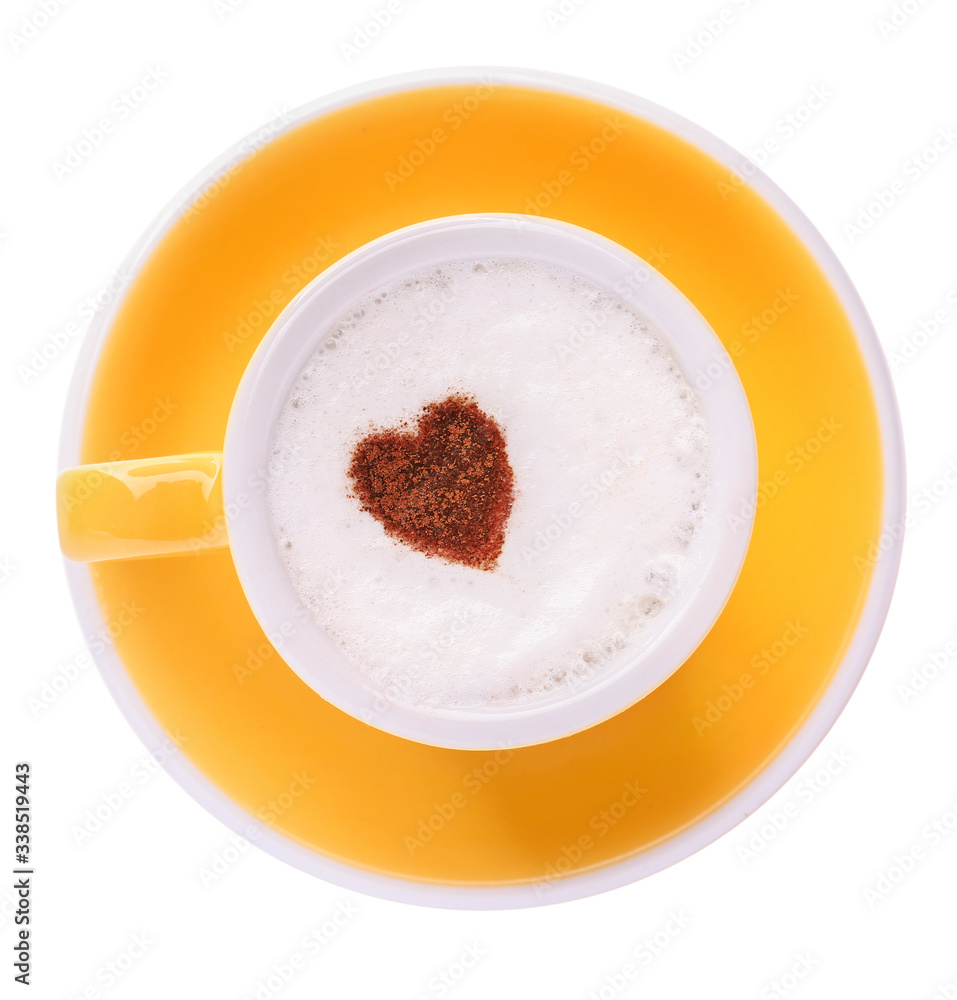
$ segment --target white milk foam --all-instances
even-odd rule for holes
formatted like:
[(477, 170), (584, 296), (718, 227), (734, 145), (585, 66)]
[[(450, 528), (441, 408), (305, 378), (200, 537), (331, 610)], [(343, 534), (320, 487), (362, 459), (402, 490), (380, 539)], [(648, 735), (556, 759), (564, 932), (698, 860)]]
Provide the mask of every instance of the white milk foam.
[[(629, 662), (669, 622), (669, 604), (694, 578), (711, 479), (710, 433), (697, 399), (659, 333), (625, 301), (560, 267), (522, 259), (455, 261), (382, 285), (333, 326), (296, 381), (278, 421), (267, 494), (281, 555), (304, 606), (373, 689), (391, 701), (436, 708), (500, 707), (553, 700)], [(354, 445), (372, 431), (414, 425), (423, 407), (456, 393), (469, 396), (502, 427), (515, 480), (515, 499), (496, 569), (480, 570), (430, 557), (389, 536), (353, 495), (348, 470)]]

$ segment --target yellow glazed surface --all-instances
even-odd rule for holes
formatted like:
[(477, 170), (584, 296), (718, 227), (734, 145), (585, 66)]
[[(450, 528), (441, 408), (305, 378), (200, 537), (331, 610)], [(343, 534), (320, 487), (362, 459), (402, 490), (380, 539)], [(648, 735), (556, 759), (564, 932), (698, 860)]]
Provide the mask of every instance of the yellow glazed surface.
[(222, 455), (210, 452), (161, 458), (147, 458), (76, 467), (62, 472), (57, 481), (57, 509), (61, 548), (68, 559), (87, 561), (166, 554), (207, 546), (227, 544), (221, 482)]
[[(128, 290), (96, 369), (84, 427), (82, 462), (100, 463), (221, 450), (231, 399), (255, 346), (283, 306), (325, 266), (375, 237), (425, 219), (462, 213), (540, 211), (615, 239), (654, 265), (696, 305), (732, 354), (753, 411), (762, 483), (752, 543), (740, 580), (720, 620), (692, 658), (642, 702), (596, 728), (557, 742), (499, 754), (436, 749), (387, 735), (328, 706), (285, 665), (250, 613), (226, 549), (90, 564), (104, 619), (113, 621), (131, 599), (143, 612), (115, 638), (118, 652), (145, 704), (197, 768), (250, 814), (311, 849), (355, 866), (399, 877), (450, 884), (536, 883), (615, 862), (668, 839), (725, 803), (771, 761), (814, 707), (841, 662), (866, 596), (871, 571), (858, 560), (880, 529), (883, 467), (875, 402), (851, 326), (820, 267), (779, 216), (716, 161), (656, 126), (590, 100), (518, 87), (457, 85), (421, 89), (369, 99), (296, 127), (225, 173), (164, 237)], [(130, 435), (162, 401), (165, 417), (147, 434)]]

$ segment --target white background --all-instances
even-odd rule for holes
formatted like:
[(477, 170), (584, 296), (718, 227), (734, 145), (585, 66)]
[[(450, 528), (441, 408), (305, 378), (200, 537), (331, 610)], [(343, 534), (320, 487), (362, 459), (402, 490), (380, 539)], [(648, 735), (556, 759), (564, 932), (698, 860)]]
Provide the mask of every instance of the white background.
[[(472, 945), (482, 957), (448, 995), (467, 998), (634, 996), (638, 997), (957, 997), (957, 724), (957, 670), (944, 647), (957, 638), (955, 520), (957, 397), (957, 276), (957, 142), (941, 138), (942, 153), (912, 180), (904, 162), (957, 124), (957, 7), (946, 0), (906, 1), (902, 27), (888, 31), (894, 0), (727, 0), (734, 17), (704, 52), (679, 69), (673, 56), (722, 9), (719, 0), (674, 3), (580, 0), (560, 24), (545, 4), (523, 0), (404, 0), (387, 30), (351, 59), (340, 49), (382, 1), (231, 0), (43, 1), (56, 14), (23, 44), (24, 19), (43, 24), (42, 3), (5, 0), (0, 15), (0, 300), (3, 311), (0, 405), (5, 489), (0, 527), (4, 788), (0, 788), (0, 859), (5, 870), (13, 837), (13, 763), (31, 759), (35, 773), (34, 995), (127, 997), (439, 997), (438, 980)], [(835, 249), (865, 300), (888, 354), (921, 343), (894, 373), (907, 441), (912, 512), (897, 593), (879, 647), (850, 705), (809, 763), (767, 806), (721, 840), (674, 868), (634, 885), (584, 901), (514, 912), (448, 912), (379, 901), (327, 885), (251, 848), (208, 888), (198, 874), (229, 846), (228, 832), (159, 770), (94, 837), (77, 846), (70, 828), (135, 769), (144, 751), (92, 667), (82, 665), (83, 641), (70, 604), (56, 542), (52, 488), (61, 412), (79, 341), (74, 337), (40, 376), (25, 381), (17, 370), (103, 286), (155, 214), (204, 164), (276, 114), (350, 84), (401, 71), (450, 65), (515, 65), (557, 70), (625, 88), (682, 113), (744, 151), (777, 136), (766, 170), (805, 211)], [(51, 164), (152, 66), (167, 78), (80, 166), (59, 180)], [(844, 226), (897, 177), (904, 192), (865, 234), (852, 238)], [(917, 843), (925, 855), (885, 898), (871, 906), (864, 891)], [(303, 948), (303, 937), (343, 904), (357, 911), (316, 957)], [(3, 992), (13, 977), (10, 875), (0, 883)], [(642, 941), (664, 927), (672, 910), (690, 919), (647, 966), (634, 956)], [(782, 141), (781, 119), (799, 110), (815, 86), (833, 95), (794, 135)], [(747, 863), (738, 851), (790, 803), (798, 813)], [(939, 674), (904, 705), (898, 686), (941, 649)], [(819, 792), (807, 783), (835, 751), (852, 758)], [(278, 992), (262, 984), (296, 952), (306, 963)], [(74, 674), (42, 712), (34, 706), (46, 684)], [(618, 993), (611, 985), (629, 960), (642, 967)], [(934, 845), (921, 832), (935, 820), (954, 829)], [(781, 979), (804, 955), (812, 970), (801, 980)], [(919, 332), (942, 309), (936, 336)]]

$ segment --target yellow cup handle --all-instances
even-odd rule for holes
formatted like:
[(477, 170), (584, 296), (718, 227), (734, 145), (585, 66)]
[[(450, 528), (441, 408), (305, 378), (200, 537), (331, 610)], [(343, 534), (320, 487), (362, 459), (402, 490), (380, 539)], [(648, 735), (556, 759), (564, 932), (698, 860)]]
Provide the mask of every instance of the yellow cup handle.
[(58, 527), (61, 548), (67, 559), (84, 562), (182, 553), (227, 545), (221, 483), (222, 453), (202, 452), (162, 458), (139, 459), (70, 468), (59, 475), (56, 486)]

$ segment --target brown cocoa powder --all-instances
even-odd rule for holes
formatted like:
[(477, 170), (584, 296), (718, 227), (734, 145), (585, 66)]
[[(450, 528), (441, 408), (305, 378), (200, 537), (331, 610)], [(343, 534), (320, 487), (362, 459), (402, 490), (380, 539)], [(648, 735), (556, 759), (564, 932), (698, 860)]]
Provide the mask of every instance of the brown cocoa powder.
[(514, 478), (507, 454), (504, 435), (496, 422), (480, 409), (473, 398), (452, 394), (443, 400), (426, 405), (414, 426), (375, 431), (358, 442), (352, 454), (349, 474), (361, 508), (379, 521), (389, 535), (424, 553), (481, 570), (494, 570), (505, 540), (505, 530), (514, 500)]

